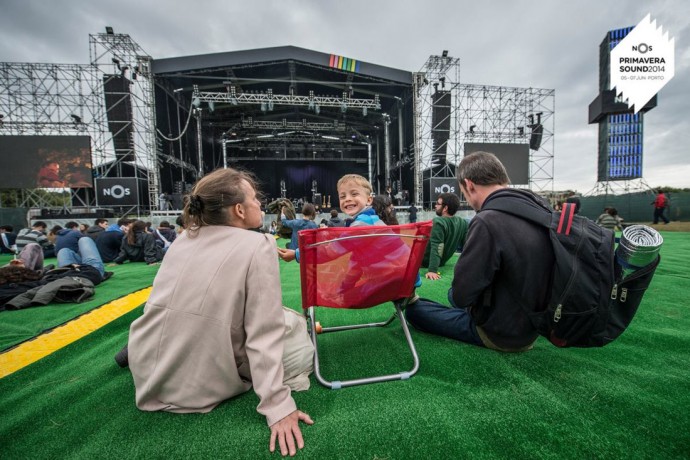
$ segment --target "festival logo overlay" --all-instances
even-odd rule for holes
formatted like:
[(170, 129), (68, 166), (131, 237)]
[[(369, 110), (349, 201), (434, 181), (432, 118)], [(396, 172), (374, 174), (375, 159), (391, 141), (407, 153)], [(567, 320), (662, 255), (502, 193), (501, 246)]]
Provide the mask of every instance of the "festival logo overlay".
[(616, 96), (621, 96), (623, 101), (627, 100), (628, 107), (634, 106), (634, 113), (639, 112), (671, 79), (674, 75), (674, 39), (668, 37), (668, 32), (664, 33), (661, 27), (656, 28), (656, 20), (652, 21), (649, 14), (610, 52), (611, 89), (616, 88)]

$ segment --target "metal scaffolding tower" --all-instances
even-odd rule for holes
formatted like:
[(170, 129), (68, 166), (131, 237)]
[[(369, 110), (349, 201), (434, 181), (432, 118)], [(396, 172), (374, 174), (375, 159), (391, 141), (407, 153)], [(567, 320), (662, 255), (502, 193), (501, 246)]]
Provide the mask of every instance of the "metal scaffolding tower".
[[(441, 56), (431, 55), (427, 60), (421, 70), (413, 75), (414, 148), (414, 194), (411, 200), (419, 207), (423, 201), (422, 192), (422, 177), (423, 171), (437, 165), (438, 154), (440, 150), (444, 151), (447, 162), (457, 164), (460, 152), (459, 145), (458, 91), (460, 76), (460, 69), (459, 58), (450, 57), (445, 50)], [(438, 94), (444, 94), (451, 99), (445, 99), (444, 106), (447, 110), (443, 111), (441, 116), (434, 116), (434, 106), (438, 107)], [(453, 171), (447, 172), (447, 166), (437, 172), (441, 174), (454, 175)], [(443, 141), (438, 142), (439, 136)]]
[(548, 89), (506, 87), (464, 84), (458, 86), (458, 120), (460, 143), (464, 149), (464, 142), (519, 143), (529, 143), (536, 121), (543, 126), (540, 145), (536, 150), (530, 149), (529, 180), (529, 187), (536, 192), (553, 190), (554, 156), (555, 90)]
[[(93, 86), (97, 69), (89, 65), (33, 63), (0, 63), (0, 128), (0, 135), (90, 135), (93, 141), (100, 131), (93, 121), (96, 117), (99, 101), (97, 88)], [(24, 197), (20, 206), (37, 207), (46, 206), (42, 195), (28, 189), (21, 192)]]
[(543, 129), (541, 144), (537, 150), (530, 150), (530, 188), (536, 191), (544, 191), (553, 189), (553, 180), (555, 91), (551, 89), (519, 88), (482, 85), (461, 84), (459, 59), (451, 57), (445, 50), (441, 56), (435, 55), (430, 56), (420, 71), (413, 75), (415, 192), (414, 199), (418, 206), (422, 201), (422, 180), (424, 170), (430, 170), (431, 177), (456, 175), (452, 167), (458, 164), (464, 155), (464, 142), (529, 143), (535, 117), (539, 116)]
[[(131, 80), (131, 102), (133, 118), (130, 122), (133, 135), (131, 149), (135, 164), (143, 167), (148, 184), (149, 203), (155, 204), (159, 186), (159, 170), (156, 159), (155, 117), (153, 76), (150, 71), (151, 58), (126, 34), (105, 34), (89, 35), (91, 58), (91, 64), (4, 63), (0, 63), (0, 112), (3, 116), (0, 122), (0, 135), (86, 135), (91, 136), (93, 167), (109, 164), (108, 171), (114, 168), (119, 172), (119, 165), (126, 157), (117, 158), (113, 144), (113, 135), (108, 126), (108, 109), (105, 102), (104, 83), (108, 76), (117, 75)], [(29, 194), (23, 205), (41, 207), (40, 195), (25, 191)], [(88, 198), (84, 205), (90, 205)]]
[[(133, 168), (137, 176), (143, 171), (144, 177), (136, 177), (148, 181), (148, 204), (154, 210), (158, 204), (160, 177), (157, 155), (154, 86), (154, 79), (151, 69), (152, 58), (127, 34), (101, 33), (89, 36), (91, 66), (98, 71), (92, 74), (99, 80), (92, 85), (98, 89), (100, 105), (94, 121), (100, 130), (94, 150), (94, 157), (96, 164), (103, 164), (112, 161), (110, 169), (119, 167), (120, 162), (132, 159), (134, 164), (143, 168)], [(121, 124), (120, 129), (132, 131), (130, 150), (123, 155), (116, 152), (113, 143), (114, 133), (108, 129), (108, 112), (121, 103), (125, 103), (124, 98), (130, 95), (132, 118), (129, 124)], [(130, 83), (129, 93), (124, 92), (122, 99), (112, 107), (105, 107), (104, 83), (118, 75)]]

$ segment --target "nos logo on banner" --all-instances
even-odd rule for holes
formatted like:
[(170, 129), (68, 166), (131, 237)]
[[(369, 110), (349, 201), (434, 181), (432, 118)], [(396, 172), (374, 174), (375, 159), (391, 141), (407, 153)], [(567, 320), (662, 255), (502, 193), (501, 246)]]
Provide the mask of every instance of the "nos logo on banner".
[(133, 178), (101, 178), (96, 180), (96, 186), (98, 193), (97, 206), (134, 206), (138, 205), (139, 197), (137, 183), (137, 179)]
[(430, 187), (430, 197), (432, 203), (437, 201), (439, 195), (443, 193), (452, 193), (458, 195), (462, 199), (459, 189), (459, 185), (455, 177), (435, 177), (430, 179), (429, 185)]

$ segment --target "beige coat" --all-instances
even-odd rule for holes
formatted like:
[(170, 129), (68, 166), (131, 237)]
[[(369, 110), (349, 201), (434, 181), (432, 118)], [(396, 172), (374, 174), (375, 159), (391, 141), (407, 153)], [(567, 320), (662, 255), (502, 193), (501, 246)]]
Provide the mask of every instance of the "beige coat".
[(257, 411), (266, 416), (269, 426), (296, 410), (289, 387), (283, 383), (283, 338), (285, 326), (282, 308), (278, 259), (275, 241), (272, 236), (232, 227), (213, 226), (201, 228), (198, 235), (191, 239), (185, 231), (169, 249), (156, 277), (142, 317), (132, 323), (129, 340), (129, 364), (134, 378), (137, 408), (149, 411), (163, 410), (173, 412), (208, 412), (221, 402), (246, 391), (252, 386), (260, 399)]

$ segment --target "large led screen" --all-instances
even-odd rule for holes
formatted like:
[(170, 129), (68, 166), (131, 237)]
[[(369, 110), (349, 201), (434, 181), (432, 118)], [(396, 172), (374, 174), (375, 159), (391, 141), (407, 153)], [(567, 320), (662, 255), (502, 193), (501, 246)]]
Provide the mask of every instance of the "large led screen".
[(6, 189), (11, 188), (89, 188), (93, 187), (92, 174), (91, 141), (89, 136), (0, 136), (0, 188)]
[(464, 154), (465, 156), (478, 151), (483, 151), (493, 153), (503, 164), (513, 185), (529, 185), (529, 144), (491, 143), (464, 143)]

